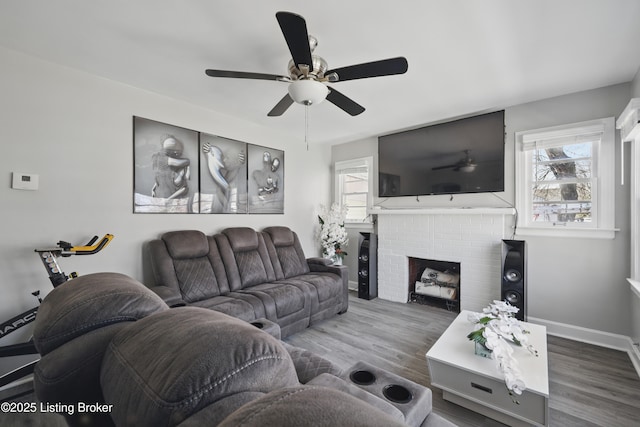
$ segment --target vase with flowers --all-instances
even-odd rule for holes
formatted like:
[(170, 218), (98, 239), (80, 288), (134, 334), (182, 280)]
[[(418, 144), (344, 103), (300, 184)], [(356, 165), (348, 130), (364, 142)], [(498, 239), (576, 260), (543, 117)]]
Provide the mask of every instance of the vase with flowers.
[(319, 223), (318, 238), (321, 246), (323, 257), (330, 259), (336, 264), (342, 264), (343, 259), (347, 254), (344, 250), (348, 243), (348, 236), (344, 224), (347, 211), (346, 207), (333, 203), (329, 209), (323, 206), (321, 208), (321, 212), (318, 216)]
[(467, 338), (475, 342), (484, 352), (483, 356), (494, 359), (505, 380), (505, 384), (514, 403), (519, 403), (514, 395), (521, 395), (526, 388), (517, 360), (513, 356), (513, 345), (521, 346), (525, 348), (533, 355), (537, 357), (538, 353), (528, 342), (529, 331), (523, 328), (523, 324), (513, 316), (520, 310), (505, 301), (494, 301), (488, 307), (484, 308), (482, 313), (470, 313), (468, 320), (474, 324), (474, 330), (468, 334)]

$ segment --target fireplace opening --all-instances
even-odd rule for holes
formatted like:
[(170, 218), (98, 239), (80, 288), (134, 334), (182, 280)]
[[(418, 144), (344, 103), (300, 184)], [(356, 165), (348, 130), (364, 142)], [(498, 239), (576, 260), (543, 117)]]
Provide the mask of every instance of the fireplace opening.
[(409, 281), (409, 302), (414, 302), (446, 309), (450, 311), (460, 312), (460, 263), (454, 262), (408, 257)]

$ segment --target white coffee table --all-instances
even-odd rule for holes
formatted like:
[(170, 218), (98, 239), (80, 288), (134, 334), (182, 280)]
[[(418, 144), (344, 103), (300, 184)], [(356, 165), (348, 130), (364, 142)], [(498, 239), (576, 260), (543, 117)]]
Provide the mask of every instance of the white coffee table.
[(432, 385), (443, 390), (443, 398), (511, 426), (548, 426), (548, 369), (546, 331), (544, 326), (527, 323), (525, 329), (530, 331), (529, 341), (538, 352), (538, 357), (530, 354), (526, 349), (514, 345), (514, 356), (517, 360), (527, 388), (521, 396), (513, 395), (520, 403), (514, 403), (506, 388), (503, 377), (494, 360), (475, 355), (473, 342), (467, 339), (467, 334), (473, 330), (473, 324), (468, 321), (469, 311), (462, 311), (438, 340), (426, 354), (430, 372)]

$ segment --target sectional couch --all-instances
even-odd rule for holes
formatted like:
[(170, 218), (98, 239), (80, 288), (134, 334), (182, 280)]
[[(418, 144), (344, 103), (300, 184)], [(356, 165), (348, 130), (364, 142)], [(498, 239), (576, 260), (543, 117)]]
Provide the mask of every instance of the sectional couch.
[(323, 320), (348, 310), (348, 272), (346, 267), (330, 265), (330, 261), (322, 258), (306, 258), (296, 233), (284, 226), (273, 226), (260, 231), (245, 227), (228, 228), (214, 235), (208, 236), (198, 230), (184, 230), (168, 232), (147, 244), (155, 283), (151, 288), (170, 306), (191, 306), (205, 308), (224, 313), (249, 322), (258, 319), (265, 318), (279, 326), (283, 338)]
[(160, 297), (132, 278), (116, 273), (96, 273), (81, 276), (56, 288), (47, 295), (40, 307), (34, 329), (34, 343), (42, 356), (34, 372), (35, 391), (40, 402), (54, 406), (64, 414), (70, 426), (150, 426), (291, 427), (304, 426), (323, 427), (346, 426), (379, 427), (453, 427), (451, 423), (431, 411), (431, 390), (398, 376), (362, 362), (343, 372), (330, 362), (306, 350), (291, 346), (277, 339), (278, 326), (265, 319), (260, 322), (275, 327), (275, 337), (243, 320), (203, 307), (169, 307)]

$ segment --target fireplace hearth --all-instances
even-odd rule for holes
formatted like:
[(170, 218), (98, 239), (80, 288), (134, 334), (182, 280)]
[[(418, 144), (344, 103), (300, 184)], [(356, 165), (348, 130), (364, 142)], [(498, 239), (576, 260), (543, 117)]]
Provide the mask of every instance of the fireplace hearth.
[(458, 313), (460, 312), (460, 263), (447, 261), (408, 257), (409, 297), (409, 302), (413, 302), (443, 308)]

